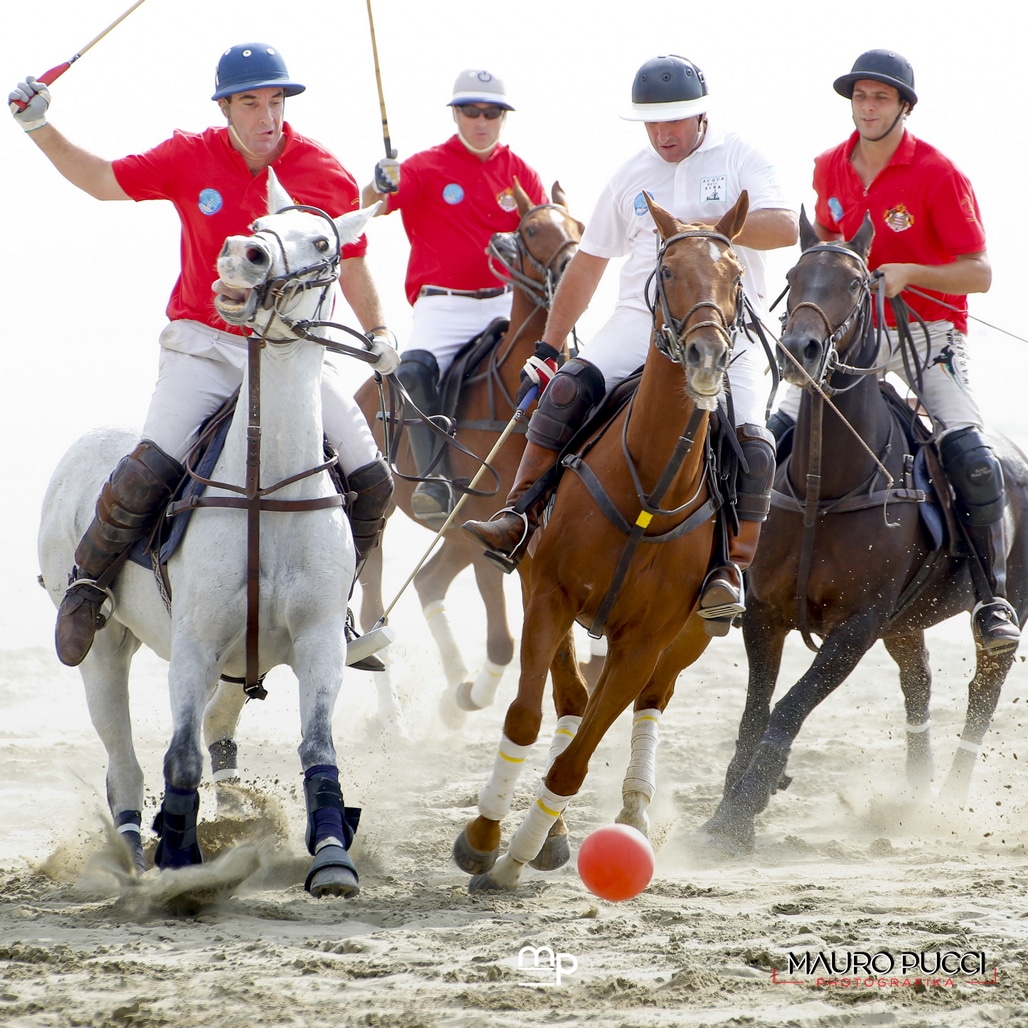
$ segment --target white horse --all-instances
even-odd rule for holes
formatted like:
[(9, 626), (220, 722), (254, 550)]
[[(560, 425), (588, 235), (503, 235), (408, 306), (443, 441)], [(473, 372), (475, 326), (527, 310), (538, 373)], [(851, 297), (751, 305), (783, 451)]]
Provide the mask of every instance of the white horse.
[[(142, 643), (168, 661), (173, 733), (164, 761), (165, 793), (154, 827), (160, 838), (154, 862), (163, 869), (202, 862), (196, 831), (202, 763), (201, 726), (209, 742), (230, 738), (245, 697), (240, 684), (217, 686), (222, 676), (250, 681), (283, 663), (299, 678), (301, 731), (299, 754), (305, 777), (308, 848), (314, 858), (304, 886), (315, 896), (357, 894), (359, 878), (347, 852), (360, 812), (343, 806), (331, 726), (347, 656), (344, 626), (356, 557), (348, 521), (326, 470), (324, 453), (320, 382), (324, 345), (302, 337), (306, 322), (317, 318), (337, 276), (340, 246), (359, 237), (374, 208), (333, 218), (297, 207), (269, 173), (269, 215), (256, 220), (252, 237), (229, 237), (218, 261), (221, 293), (215, 301), (224, 320), (253, 328), (250, 347), (259, 346), (259, 425), (247, 403), (251, 374), (244, 376), (239, 405), (211, 479), (234, 488), (209, 488), (206, 497), (236, 497), (256, 484), (280, 509), (264, 509), (255, 520), (259, 534), (259, 584), (248, 590), (248, 510), (216, 505), (194, 511), (185, 539), (166, 567), (173, 601), (168, 611), (150, 571), (126, 562), (113, 585), (114, 611), (80, 666), (91, 718), (108, 754), (107, 795), (114, 822), (131, 849), (137, 873), (145, 868), (140, 835), (144, 777), (133, 749), (127, 680), (132, 657)], [(89, 522), (105, 476), (138, 441), (126, 432), (101, 428), (76, 441), (60, 462), (46, 492), (38, 541), (42, 579), (55, 604), (61, 603), (77, 542)], [(258, 651), (247, 650), (248, 603), (256, 607)], [(259, 448), (259, 484), (248, 464), (248, 448), (256, 436)], [(310, 499), (322, 505), (289, 513), (280, 507)], [(379, 359), (383, 348), (369, 344)]]

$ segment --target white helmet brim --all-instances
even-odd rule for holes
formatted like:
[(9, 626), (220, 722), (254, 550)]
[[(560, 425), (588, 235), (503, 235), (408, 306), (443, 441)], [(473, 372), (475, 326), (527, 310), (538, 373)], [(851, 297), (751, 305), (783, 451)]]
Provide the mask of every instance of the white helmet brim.
[(704, 96), (696, 99), (658, 103), (634, 103), (619, 115), (623, 120), (642, 122), (665, 122), (681, 120), (707, 113), (710, 107), (710, 96)]

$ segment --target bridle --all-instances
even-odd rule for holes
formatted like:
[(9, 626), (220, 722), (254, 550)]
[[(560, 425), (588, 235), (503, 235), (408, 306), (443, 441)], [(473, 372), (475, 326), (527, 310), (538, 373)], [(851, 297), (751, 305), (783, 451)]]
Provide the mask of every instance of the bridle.
[[(864, 366), (865, 350), (873, 344), (877, 350), (877, 339), (872, 340), (872, 287), (873, 277), (863, 257), (851, 248), (833, 243), (827, 242), (812, 246), (803, 251), (801, 258), (818, 253), (840, 254), (855, 261), (860, 272), (859, 295), (840, 323), (834, 325), (821, 307), (813, 301), (801, 301), (788, 309), (782, 316), (783, 334), (785, 326), (797, 312), (803, 309), (812, 310), (824, 325), (825, 333), (821, 340), (821, 355), (815, 374), (807, 376), (825, 396), (832, 396), (855, 387), (861, 377), (879, 373), (879, 366)], [(839, 356), (838, 346), (853, 334), (863, 337), (864, 345), (856, 363), (844, 363)], [(856, 379), (846, 387), (832, 386), (829, 381), (837, 371)]]
[[(673, 363), (684, 365), (689, 338), (693, 333), (703, 329), (712, 328), (722, 336), (727, 347), (731, 349), (736, 334), (741, 326), (743, 312), (741, 272), (736, 281), (735, 316), (730, 324), (719, 304), (711, 300), (699, 300), (679, 319), (672, 315), (663, 280), (659, 272), (668, 249), (676, 243), (686, 239), (699, 238), (715, 241), (731, 249), (732, 241), (720, 233), (699, 229), (690, 229), (671, 236), (662, 242), (658, 255), (657, 264), (647, 283), (646, 294), (650, 294), (651, 283), (655, 283), (655, 298), (648, 303), (654, 322), (656, 348)], [(688, 324), (698, 311), (713, 311), (717, 316)], [(658, 328), (657, 322), (658, 307), (663, 324)]]
[[(560, 245), (545, 264), (530, 251), (525, 232), (526, 223), (539, 211), (554, 210), (566, 215), (566, 208), (553, 202), (534, 206), (523, 215), (516, 230), (511, 233), (496, 233), (490, 239), (486, 248), (490, 269), (498, 279), (512, 281), (514, 286), (526, 292), (537, 308), (549, 308), (561, 273), (561, 264), (568, 251), (578, 246), (578, 240), (569, 239)], [(536, 274), (531, 276), (523, 269), (526, 263)]]

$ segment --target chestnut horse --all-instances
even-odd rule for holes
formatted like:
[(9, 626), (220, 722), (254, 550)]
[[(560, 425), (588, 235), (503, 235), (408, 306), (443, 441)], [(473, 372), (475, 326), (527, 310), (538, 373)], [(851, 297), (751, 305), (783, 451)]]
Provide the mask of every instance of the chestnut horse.
[[(680, 671), (700, 657), (710, 638), (694, 613), (712, 554), (718, 498), (710, 483), (707, 444), (709, 418), (721, 390), (741, 304), (741, 266), (730, 244), (745, 222), (749, 202), (745, 192), (715, 228), (683, 224), (648, 199), (662, 241), (655, 271), (654, 331), (636, 394), (579, 453), (562, 456), (564, 468), (548, 523), (535, 534), (532, 553), (519, 564), (525, 601), (519, 692), (507, 711), (501, 743), (490, 780), (479, 797), (479, 816), (468, 823), (453, 847), (458, 866), (473, 875), (468, 891), (516, 888), (525, 863), (544, 870), (559, 866), (571, 857), (561, 813), (584, 781), (590, 757), (612, 724), (634, 702), (631, 763), (623, 787), (624, 806), (617, 819), (648, 834), (647, 806), (653, 794), (656, 730)], [(538, 798), (499, 861), (500, 822), (510, 810), (517, 773), (540, 732), (546, 672), (551, 674), (558, 721)], [(606, 637), (609, 649), (599, 678), (590, 694), (575, 659), (572, 631), (575, 620)]]
[[(434, 555), (414, 577), (414, 585), (443, 662), (449, 689), (441, 709), (450, 720), (462, 718), (461, 711), (481, 709), (491, 704), (504, 670), (514, 656), (514, 641), (507, 622), (504, 577), (460, 527), (463, 518), (487, 518), (496, 507), (496, 495), (505, 496), (513, 481), (524, 447), (524, 426), (510, 435), (478, 485), (483, 495), (468, 494), (460, 518), (453, 520)], [(492, 239), (487, 252), (503, 266), (503, 277), (509, 276), (514, 287), (510, 322), (501, 339), (478, 367), (470, 370), (460, 387), (456, 419), (456, 445), (447, 447), (449, 472), (468, 483), (481, 468), (479, 457), (489, 454), (514, 414), (521, 370), (541, 335), (557, 281), (576, 250), (584, 226), (570, 215), (560, 183), (554, 183), (551, 203), (534, 206), (517, 182), (513, 191), (521, 217), (516, 233), (498, 235)], [(474, 570), (478, 589), (485, 606), (487, 629), (487, 662), (472, 682), (446, 614), (444, 598), (455, 576), (470, 565)], [(391, 464), (404, 474), (415, 475), (406, 433), (396, 429), (405, 416), (400, 398), (382, 395), (374, 377), (361, 386), (355, 395)], [(359, 576), (362, 588), (361, 621), (366, 631), (383, 615), (382, 582), (383, 546), (373, 551)], [(409, 502), (418, 480), (396, 476), (394, 499), (398, 507), (415, 521)], [(391, 683), (379, 681), (380, 689), (391, 690)], [(383, 404), (389, 407), (384, 425)]]
[[(866, 261), (874, 231), (869, 219), (849, 243), (820, 243), (805, 216), (801, 220), (802, 256), (789, 274), (788, 315), (780, 343), (791, 356), (783, 376), (794, 384), (805, 385), (790, 458), (778, 468), (770, 515), (748, 577), (747, 611), (742, 622), (749, 667), (747, 698), (721, 804), (704, 827), (713, 843), (732, 852), (753, 848), (755, 816), (767, 806), (771, 794), (789, 783), (783, 776), (789, 750), (808, 714), (845, 680), (874, 642), (880, 638), (898, 667), (907, 720), (907, 774), (913, 785), (924, 787), (932, 778), (929, 710), (931, 671), (924, 630), (974, 606), (975, 598), (967, 548), (936, 542), (923, 515), (943, 509), (917, 475), (907, 470), (917, 449), (933, 457), (932, 447), (910, 441), (905, 432), (915, 419), (907, 404), (890, 402), (875, 373), (881, 340), (872, 320), (871, 281)], [(972, 769), (1015, 653), (988, 654), (978, 647), (963, 731), (943, 796), (958, 805), (966, 798)], [(1023, 624), (1028, 608), (1028, 530), (1028, 467), (1025, 456), (1008, 440), (993, 437), (1008, 493), (1008, 597)], [(801, 631), (816, 655), (808, 670), (770, 710), (786, 637), (793, 628)], [(834, 398), (831, 406), (812, 390), (813, 381)], [(819, 650), (809, 639), (813, 632), (822, 638)], [(812, 494), (807, 489), (819, 479), (821, 487)]]

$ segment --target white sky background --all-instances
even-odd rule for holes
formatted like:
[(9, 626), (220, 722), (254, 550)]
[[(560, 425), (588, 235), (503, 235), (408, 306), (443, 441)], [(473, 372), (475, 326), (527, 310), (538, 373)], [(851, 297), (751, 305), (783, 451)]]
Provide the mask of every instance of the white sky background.
[[(714, 98), (711, 115), (760, 144), (775, 162), (791, 197), (812, 209), (811, 160), (851, 131), (847, 104), (830, 86), (866, 48), (892, 47), (912, 60), (920, 101), (908, 125), (953, 158), (971, 178), (982, 209), (995, 276), (990, 294), (972, 298), (972, 315), (1009, 332), (1028, 336), (1022, 305), (1026, 162), (1023, 55), (1024, 17), (992, 0), (970, 5), (921, 0), (875, 7), (796, 0), (783, 4), (737, 0), (719, 5), (684, 5), (678, 0), (600, 4), (592, 0), (527, 0), (505, 7), (439, 0), (372, 0), (391, 139), (401, 158), (445, 139), (453, 131), (446, 104), (455, 74), (463, 67), (486, 66), (505, 79), (516, 113), (509, 116), (504, 140), (538, 169), (547, 187), (559, 178), (574, 214), (585, 221), (609, 172), (645, 142), (642, 125), (620, 121), (636, 67), (657, 53), (682, 53), (703, 68)], [(5, 330), (0, 388), (3, 487), (0, 526), (0, 650), (52, 644), (53, 607), (36, 583), (35, 531), (40, 501), (52, 468), (74, 438), (98, 424), (140, 425), (157, 368), (157, 339), (178, 267), (178, 222), (170, 203), (99, 203), (63, 181), (10, 118), (0, 128), (0, 172), (8, 226), (0, 261)], [(231, 44), (258, 40), (276, 45), (307, 92), (287, 102), (287, 121), (331, 149), (363, 185), (384, 150), (365, 0), (307, 0), (302, 5), (259, 0), (148, 0), (53, 84), (52, 120), (72, 141), (108, 158), (145, 150), (179, 128), (198, 130), (220, 121), (211, 97), (216, 59)], [(4, 94), (20, 79), (65, 61), (130, 5), (130, 0), (55, 0), (10, 11), (0, 41), (0, 85)], [(972, 321), (973, 368), (982, 405), (991, 424), (1028, 443), (1024, 387), (1028, 345)], [(402, 288), (407, 247), (396, 215), (369, 226), (372, 265), (389, 319), (402, 339), (409, 315)], [(584, 339), (606, 317), (614, 298), (614, 267), (579, 327)], [(798, 255), (791, 249), (774, 255), (771, 291)]]

